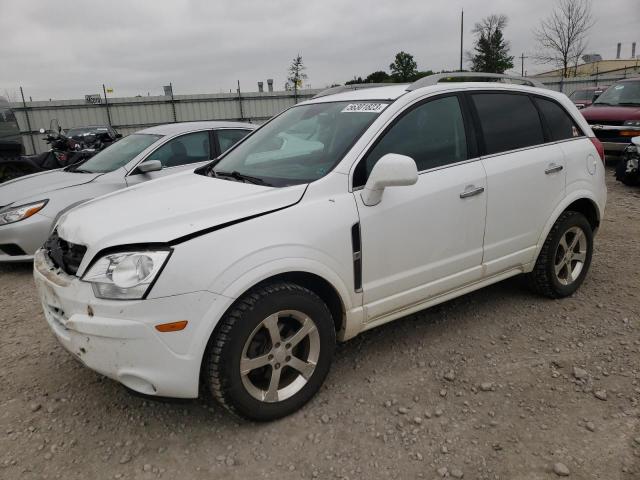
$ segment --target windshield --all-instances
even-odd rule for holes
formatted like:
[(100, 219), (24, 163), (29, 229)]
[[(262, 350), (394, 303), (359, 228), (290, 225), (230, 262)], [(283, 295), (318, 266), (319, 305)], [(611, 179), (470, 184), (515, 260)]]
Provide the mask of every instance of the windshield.
[(632, 106), (640, 105), (640, 81), (630, 81), (628, 82), (624, 82), (611, 86), (603, 93), (598, 98), (594, 103), (596, 105), (619, 105), (623, 106), (627, 105)]
[(341, 160), (348, 150), (389, 103), (376, 101), (377, 102), (340, 102), (320, 103), (296, 106), (288, 110), (257, 131), (233, 149), (216, 164), (214, 170), (215, 174), (242, 181), (242, 176), (251, 177), (254, 182), (280, 187), (312, 182), (326, 175)]
[(101, 151), (74, 170), (75, 171), (89, 173), (105, 173), (113, 171), (125, 165), (163, 136), (159, 135), (143, 134), (132, 134), (115, 143)]
[(594, 98), (596, 90), (575, 90), (569, 97), (573, 100), (577, 100), (590, 101)]

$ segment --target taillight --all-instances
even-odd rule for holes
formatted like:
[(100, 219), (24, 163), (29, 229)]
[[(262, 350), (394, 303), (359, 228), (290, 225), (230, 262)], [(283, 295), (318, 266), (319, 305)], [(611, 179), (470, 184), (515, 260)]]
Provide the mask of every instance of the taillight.
[(596, 137), (589, 137), (591, 141), (595, 147), (603, 163), (605, 162), (605, 153), (603, 145), (600, 140)]

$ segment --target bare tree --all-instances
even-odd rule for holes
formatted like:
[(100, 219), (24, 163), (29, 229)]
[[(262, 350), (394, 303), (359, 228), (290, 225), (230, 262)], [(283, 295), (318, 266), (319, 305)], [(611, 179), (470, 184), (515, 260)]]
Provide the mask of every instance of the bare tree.
[(568, 76), (570, 65), (574, 64), (575, 66), (587, 47), (587, 34), (594, 23), (591, 8), (591, 0), (558, 0), (555, 10), (541, 22), (539, 27), (533, 32), (541, 52), (534, 56), (541, 63), (553, 63), (562, 69), (564, 78)]
[(306, 67), (303, 62), (302, 56), (298, 53), (296, 57), (293, 60), (289, 68), (289, 72), (287, 82), (284, 88), (288, 90), (287, 85), (291, 85), (291, 87), (294, 91), (294, 97), (297, 104), (297, 92), (302, 86), (304, 81), (308, 78), (306, 72), (305, 74)]

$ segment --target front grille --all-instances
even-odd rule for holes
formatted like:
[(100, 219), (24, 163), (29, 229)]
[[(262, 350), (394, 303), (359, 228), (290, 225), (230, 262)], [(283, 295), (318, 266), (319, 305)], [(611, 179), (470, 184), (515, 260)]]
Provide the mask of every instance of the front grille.
[(75, 275), (87, 250), (85, 246), (70, 243), (59, 237), (57, 231), (54, 231), (44, 244), (44, 248), (53, 264), (69, 275)]

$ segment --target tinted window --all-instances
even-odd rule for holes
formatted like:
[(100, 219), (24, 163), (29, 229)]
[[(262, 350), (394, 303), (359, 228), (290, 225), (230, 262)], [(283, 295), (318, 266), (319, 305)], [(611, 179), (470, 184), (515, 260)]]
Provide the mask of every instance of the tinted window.
[(219, 130), (216, 132), (220, 149), (220, 153), (223, 153), (249, 133), (249, 130), (234, 130), (230, 129), (228, 130)]
[(467, 147), (463, 117), (457, 96), (451, 96), (430, 101), (415, 108), (400, 118), (384, 135), (359, 165), (356, 171), (354, 182), (356, 186), (363, 185), (376, 162), (385, 154), (392, 153), (406, 155), (414, 159), (417, 165), (418, 171), (422, 171), (467, 159)]
[(550, 139), (554, 141), (567, 139), (575, 137), (582, 136), (579, 129), (576, 126), (573, 120), (560, 105), (552, 101), (536, 97), (535, 101), (543, 116), (550, 131)]
[(178, 137), (170, 141), (161, 147), (149, 156), (149, 160), (159, 160), (165, 168), (168, 168), (198, 162), (210, 159), (210, 154), (209, 131), (203, 131), (189, 134)]
[(494, 93), (473, 94), (472, 98), (478, 113), (484, 138), (487, 154), (497, 153), (540, 144), (544, 143), (544, 136), (538, 112), (529, 97), (525, 95)]

